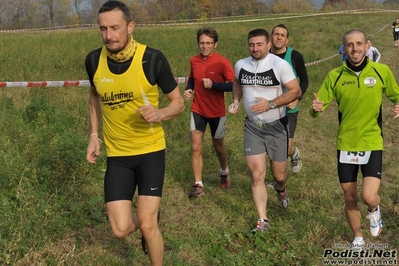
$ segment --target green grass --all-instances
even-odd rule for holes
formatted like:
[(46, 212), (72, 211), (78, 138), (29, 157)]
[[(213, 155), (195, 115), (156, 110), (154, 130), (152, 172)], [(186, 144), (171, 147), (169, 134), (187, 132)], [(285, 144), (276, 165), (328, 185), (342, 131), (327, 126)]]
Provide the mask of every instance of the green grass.
[[(332, 104), (318, 119), (311, 118), (307, 112), (312, 100), (312, 93), (317, 90), (327, 72), (341, 63), (341, 57), (337, 56), (308, 67), (310, 85), (300, 104), (301, 111), (294, 141), (300, 150), (304, 166), (297, 176), (290, 172), (287, 186), (291, 200), (291, 207), (285, 211), (278, 208), (274, 192), (269, 188), (268, 214), (271, 224), (270, 232), (253, 236), (250, 231), (257, 219), (257, 214), (250, 195), (250, 178), (242, 152), (244, 109), (234, 116), (229, 115), (225, 140), (229, 154), (229, 164), (232, 176), (232, 186), (228, 191), (218, 188), (218, 163), (207, 131), (203, 148), (205, 185), (207, 196), (197, 200), (188, 200), (188, 193), (193, 181), (190, 164), (189, 105), (186, 101), (186, 110), (178, 118), (164, 123), (167, 139), (167, 166), (160, 225), (165, 241), (164, 265), (322, 265), (323, 249), (331, 247), (333, 243), (347, 243), (353, 238), (343, 212), (343, 195), (339, 185), (336, 170), (335, 140), (337, 124), (336, 104)], [(88, 87), (64, 87), (60, 88), (0, 88), (0, 204), (0, 263), (5, 265), (148, 265), (148, 258), (141, 252), (139, 231), (122, 240), (113, 237), (107, 221), (103, 201), (103, 177), (105, 165), (105, 150), (96, 165), (89, 165), (85, 160), (88, 129)], [(230, 59), (233, 64), (239, 59), (249, 55), (246, 45), (246, 36), (249, 30), (261, 27), (269, 30), (278, 23), (283, 23), (291, 29), (290, 45), (302, 53), (307, 64), (337, 54), (344, 33), (354, 27), (366, 31), (382, 54), (381, 62), (389, 65), (398, 79), (399, 64), (397, 57), (399, 50), (394, 49), (391, 28), (386, 26), (397, 16), (391, 12), (324, 15), (309, 17), (288, 17), (254, 22), (216, 23), (170, 26), (137, 26), (134, 35), (138, 41), (163, 51), (167, 57), (176, 76), (187, 76), (189, 72), (189, 58), (199, 52), (196, 43), (196, 30), (203, 25), (215, 26), (220, 35), (218, 51)], [(45, 33), (2, 34), (0, 40), (0, 81), (78, 80), (87, 78), (84, 67), (86, 53), (102, 45), (98, 30), (83, 30)], [(399, 228), (398, 137), (399, 125), (388, 108), (393, 105), (384, 99), (384, 126), (385, 146), (382, 183), (380, 192), (384, 229), (377, 239), (368, 234), (368, 222), (363, 218), (362, 229), (368, 242), (388, 244), (390, 249), (399, 247), (397, 233)], [(230, 103), (232, 95), (226, 94), (226, 103)], [(365, 206), (361, 205), (362, 214), (366, 212)], [(267, 180), (271, 178), (268, 171)]]

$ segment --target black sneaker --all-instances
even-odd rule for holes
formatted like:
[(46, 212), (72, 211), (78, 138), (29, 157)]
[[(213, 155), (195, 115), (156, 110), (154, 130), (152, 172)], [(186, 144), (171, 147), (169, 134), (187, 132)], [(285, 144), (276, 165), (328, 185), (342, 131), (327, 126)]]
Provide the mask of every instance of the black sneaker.
[[(146, 241), (143, 235), (142, 234), (141, 241), (142, 249), (145, 254), (148, 254), (148, 251), (146, 245)], [(160, 216), (160, 212), (158, 209), (157, 221), (159, 224)]]

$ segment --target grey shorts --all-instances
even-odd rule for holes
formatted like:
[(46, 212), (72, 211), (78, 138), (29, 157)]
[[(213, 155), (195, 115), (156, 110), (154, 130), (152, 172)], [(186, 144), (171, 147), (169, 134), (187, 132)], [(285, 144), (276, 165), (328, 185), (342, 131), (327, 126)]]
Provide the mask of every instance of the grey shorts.
[(283, 162), (287, 160), (288, 154), (288, 139), (289, 139), (287, 126), (288, 122), (287, 118), (285, 117), (270, 123), (258, 124), (253, 122), (246, 118), (244, 124), (244, 155), (247, 156), (261, 154), (266, 152), (271, 160), (278, 162)]

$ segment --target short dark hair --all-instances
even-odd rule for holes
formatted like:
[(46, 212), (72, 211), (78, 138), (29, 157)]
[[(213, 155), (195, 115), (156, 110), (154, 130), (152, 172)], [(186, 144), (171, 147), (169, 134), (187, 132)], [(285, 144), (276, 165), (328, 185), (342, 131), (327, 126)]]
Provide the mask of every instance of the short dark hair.
[(269, 42), (269, 34), (265, 29), (261, 28), (252, 30), (248, 33), (247, 40), (248, 40), (253, 37), (262, 36), (264, 36), (266, 40), (266, 42)]
[(282, 28), (286, 29), (287, 33), (287, 37), (286, 35), (287, 39), (289, 36), (289, 29), (283, 24), (279, 24), (274, 27), (273, 28), (271, 34), (273, 35), (275, 28)]
[(343, 37), (343, 41), (344, 45), (346, 42), (346, 38), (347, 36), (352, 34), (355, 33), (359, 33), (363, 34), (365, 43), (366, 41), (366, 36), (364, 32), (360, 30), (354, 29), (351, 30), (345, 33), (345, 35)]
[(108, 1), (104, 3), (100, 9), (99, 8), (98, 14), (102, 14), (100, 13), (111, 11), (115, 9), (118, 9), (122, 11), (126, 21), (129, 23), (133, 21), (133, 17), (130, 11), (126, 5), (122, 2), (113, 0), (114, 1)]
[(200, 28), (197, 32), (197, 42), (199, 42), (199, 40), (200, 36), (204, 34), (209, 37), (213, 39), (214, 42), (218, 42), (218, 34), (216, 30), (214, 28), (210, 27), (202, 27), (204, 28)]

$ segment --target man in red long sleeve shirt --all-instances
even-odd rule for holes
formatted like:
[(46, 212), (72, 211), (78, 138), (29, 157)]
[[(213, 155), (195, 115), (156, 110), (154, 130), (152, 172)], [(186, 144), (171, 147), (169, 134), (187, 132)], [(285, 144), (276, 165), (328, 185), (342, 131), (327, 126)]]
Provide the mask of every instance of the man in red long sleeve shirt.
[(206, 129), (207, 124), (209, 124), (211, 131), (213, 146), (216, 152), (220, 165), (220, 187), (227, 189), (230, 185), (229, 171), (227, 163), (227, 150), (224, 144), (224, 138), (226, 122), (226, 115), (224, 97), (224, 91), (231, 92), (234, 78), (234, 71), (229, 60), (214, 51), (218, 45), (218, 35), (215, 29), (207, 27), (197, 30), (197, 40), (200, 51), (200, 54), (195, 56), (190, 59), (190, 63), (191, 69), (189, 79), (184, 93), (184, 97), (187, 101), (192, 98), (190, 126), (191, 136), (191, 161), (195, 182), (189, 194), (189, 198), (196, 198), (205, 195), (202, 179), (203, 162), (202, 155), (202, 146), (204, 133)]

